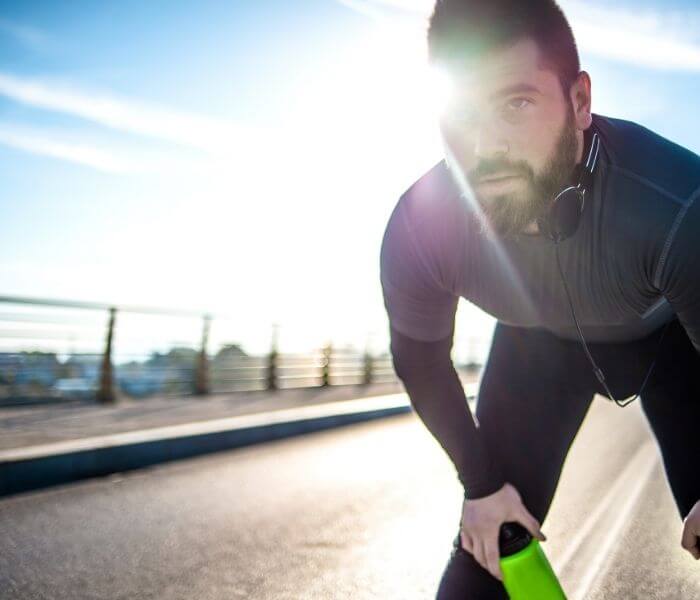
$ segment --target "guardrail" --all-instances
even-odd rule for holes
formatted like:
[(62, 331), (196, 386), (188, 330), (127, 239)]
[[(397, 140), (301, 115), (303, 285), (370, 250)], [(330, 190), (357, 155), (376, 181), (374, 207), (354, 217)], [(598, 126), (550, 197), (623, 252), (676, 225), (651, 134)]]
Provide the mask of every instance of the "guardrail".
[[(273, 325), (269, 351), (256, 355), (247, 354), (240, 345), (219, 336), (216, 353), (209, 353), (213, 322), (224, 323), (228, 316), (195, 311), (10, 296), (0, 296), (0, 404), (50, 399), (83, 398), (111, 404), (118, 396), (143, 397), (155, 394), (177, 396), (242, 391), (397, 382), (389, 351), (371, 352), (369, 345), (363, 351), (337, 347), (328, 341), (323, 347), (304, 353), (281, 353), (278, 346), (278, 325)], [(156, 340), (171, 339), (162, 345), (162, 351), (154, 350)], [(175, 332), (185, 338), (185, 342), (172, 339)], [(471, 363), (466, 370), (479, 366)]]

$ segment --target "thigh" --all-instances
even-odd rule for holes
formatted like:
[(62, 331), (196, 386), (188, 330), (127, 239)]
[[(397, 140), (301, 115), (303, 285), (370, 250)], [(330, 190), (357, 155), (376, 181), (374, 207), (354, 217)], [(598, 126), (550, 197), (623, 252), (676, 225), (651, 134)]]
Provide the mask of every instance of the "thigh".
[[(488, 359), (480, 380), (475, 416), (490, 452), (501, 464), (505, 477), (519, 492), (526, 507), (542, 525), (550, 506), (567, 452), (586, 414), (594, 393), (586, 379), (576, 376), (580, 367), (574, 345), (542, 330), (518, 328), (498, 323), (495, 328)], [(460, 520), (457, 534), (453, 541), (451, 554), (440, 581), (437, 598), (441, 600), (456, 598), (505, 599), (507, 595), (501, 582), (491, 576), (461, 545), (459, 537)]]
[(681, 517), (685, 517), (692, 507), (700, 498), (700, 437), (697, 432), (700, 421), (700, 357), (680, 324), (677, 320), (669, 327), (653, 372), (641, 397), (642, 408), (658, 443), (669, 484)]
[(487, 363), (482, 374), (476, 406), (476, 419), (489, 451), (502, 466), (506, 480), (517, 488), (526, 507), (542, 524), (548, 512), (566, 456), (590, 406), (594, 393), (578, 347), (575, 342), (561, 339), (544, 330), (520, 328), (498, 324), (495, 331)]

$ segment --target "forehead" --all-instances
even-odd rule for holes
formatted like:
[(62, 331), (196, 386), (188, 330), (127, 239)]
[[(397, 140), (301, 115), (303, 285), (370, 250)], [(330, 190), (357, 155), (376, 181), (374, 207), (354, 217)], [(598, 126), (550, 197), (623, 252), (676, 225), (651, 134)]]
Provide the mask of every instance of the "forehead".
[(553, 71), (546, 69), (540, 64), (541, 56), (537, 44), (531, 39), (525, 38), (506, 48), (490, 52), (458, 68), (450, 69), (450, 75), (456, 95), (480, 96), (489, 98), (501, 91), (516, 84), (528, 84), (536, 88), (544, 95), (550, 95), (556, 91), (558, 84), (558, 77)]

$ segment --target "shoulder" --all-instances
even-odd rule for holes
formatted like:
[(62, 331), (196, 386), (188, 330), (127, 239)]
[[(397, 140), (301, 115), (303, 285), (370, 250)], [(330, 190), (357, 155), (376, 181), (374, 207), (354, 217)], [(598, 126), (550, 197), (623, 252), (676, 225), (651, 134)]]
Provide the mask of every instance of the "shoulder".
[(602, 208), (614, 238), (622, 243), (617, 252), (633, 254), (644, 263), (644, 270), (658, 273), (658, 269), (650, 266), (663, 264), (665, 253), (678, 222), (679, 216), (700, 187), (700, 156), (686, 148), (635, 122), (598, 115), (594, 115), (594, 124), (601, 138), (604, 168)]
[(635, 191), (664, 198), (672, 203), (683, 204), (700, 185), (700, 156), (694, 152), (636, 122), (594, 114), (594, 124), (599, 134), (608, 159), (609, 175), (615, 179), (617, 183)]
[(460, 193), (444, 159), (437, 163), (408, 187), (400, 197), (400, 201), (410, 205), (410, 209), (418, 214), (422, 211), (423, 215), (444, 209), (459, 198)]
[(463, 198), (444, 160), (441, 160), (407, 189), (400, 197), (397, 205), (402, 213), (406, 224), (415, 237), (416, 243), (428, 250), (436, 250), (438, 246), (446, 247), (463, 241), (468, 216), (467, 203)]
[(436, 164), (407, 188), (395, 205), (385, 229), (382, 241), (380, 271), (390, 278), (393, 272), (402, 271), (415, 277), (420, 276), (425, 285), (432, 285), (455, 294), (460, 289), (469, 224), (469, 215), (466, 204), (450, 174), (444, 160)]
[(451, 186), (444, 166), (439, 163), (413, 184), (401, 196), (390, 216), (381, 245), (380, 258), (380, 278), (386, 310), (394, 329), (416, 340), (431, 341), (447, 337), (452, 330), (458, 298), (455, 289), (461, 267), (461, 260), (459, 226), (455, 224), (455, 216)]
[(435, 281), (445, 288), (454, 289), (460, 266), (459, 260), (463, 253), (469, 218), (465, 202), (443, 159), (409, 186), (407, 190), (401, 195), (392, 212), (384, 234), (383, 246), (398, 245), (420, 263), (420, 267), (433, 275)]

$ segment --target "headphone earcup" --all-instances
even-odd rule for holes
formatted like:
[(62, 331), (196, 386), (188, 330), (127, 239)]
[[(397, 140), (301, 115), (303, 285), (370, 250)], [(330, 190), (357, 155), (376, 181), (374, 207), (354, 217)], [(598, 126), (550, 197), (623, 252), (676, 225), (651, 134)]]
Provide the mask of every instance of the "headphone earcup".
[(549, 211), (548, 220), (545, 232), (552, 241), (561, 241), (573, 235), (577, 229), (584, 206), (584, 192), (576, 187), (568, 187), (556, 196)]

